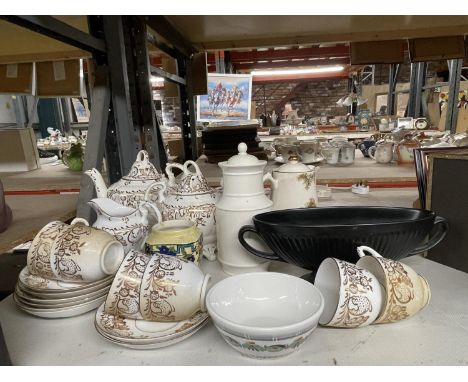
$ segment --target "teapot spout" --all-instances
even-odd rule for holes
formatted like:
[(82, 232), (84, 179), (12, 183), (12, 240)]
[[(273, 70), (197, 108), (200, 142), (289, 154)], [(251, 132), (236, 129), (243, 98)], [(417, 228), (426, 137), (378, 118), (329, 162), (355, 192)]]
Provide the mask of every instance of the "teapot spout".
[(92, 170), (88, 170), (84, 172), (87, 175), (91, 178), (95, 186), (96, 194), (98, 198), (103, 198), (107, 197), (107, 186), (106, 186), (103, 178), (99, 171), (94, 168)]

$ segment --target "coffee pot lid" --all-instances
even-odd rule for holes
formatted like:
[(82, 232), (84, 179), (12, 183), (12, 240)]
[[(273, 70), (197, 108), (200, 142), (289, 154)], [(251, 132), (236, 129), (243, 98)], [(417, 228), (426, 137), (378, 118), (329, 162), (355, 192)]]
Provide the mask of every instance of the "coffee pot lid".
[(158, 172), (154, 165), (149, 161), (149, 156), (146, 150), (141, 150), (137, 155), (137, 159), (133, 164), (128, 174), (122, 177), (123, 179), (128, 180), (155, 180), (157, 181), (162, 179), (162, 175)]
[(276, 172), (285, 173), (300, 173), (309, 172), (313, 170), (306, 165), (300, 162), (298, 156), (292, 154), (289, 158), (287, 163), (279, 167), (276, 171)]
[(238, 146), (238, 154), (231, 157), (225, 163), (230, 166), (244, 166), (257, 165), (266, 163), (266, 161), (260, 160), (256, 157), (247, 153), (247, 146), (244, 142), (240, 142)]

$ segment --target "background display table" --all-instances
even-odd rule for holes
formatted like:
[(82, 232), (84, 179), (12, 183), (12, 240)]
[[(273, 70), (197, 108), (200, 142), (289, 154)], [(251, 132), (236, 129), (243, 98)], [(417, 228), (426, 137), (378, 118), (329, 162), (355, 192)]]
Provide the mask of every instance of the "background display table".
[[(213, 325), (211, 321), (196, 334), (182, 342), (166, 348), (151, 350), (135, 350), (123, 348), (109, 342), (99, 336), (94, 327), (94, 312), (67, 319), (43, 319), (30, 316), (18, 310), (10, 296), (0, 303), (0, 321), (13, 365), (468, 365), (467, 349), (468, 339), (468, 274), (447, 267), (418, 256), (413, 256), (403, 261), (427, 278), (431, 286), (432, 298), (428, 306), (412, 318), (393, 324), (373, 325), (357, 329), (339, 329), (319, 327), (295, 354), (275, 360), (257, 360), (246, 358), (226, 344)], [(301, 275), (308, 271), (287, 264), (274, 262), (269, 270)], [(214, 282), (226, 276), (221, 271), (218, 262), (210, 263), (205, 261), (202, 266), (205, 272), (212, 273)]]

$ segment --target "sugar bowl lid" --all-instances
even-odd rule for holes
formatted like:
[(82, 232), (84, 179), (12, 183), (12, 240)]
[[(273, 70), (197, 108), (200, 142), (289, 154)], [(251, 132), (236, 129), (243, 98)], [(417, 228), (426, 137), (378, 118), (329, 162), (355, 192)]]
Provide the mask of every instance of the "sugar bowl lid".
[(225, 162), (221, 162), (220, 165), (237, 166), (248, 166), (255, 165), (266, 164), (266, 161), (260, 160), (256, 157), (247, 153), (248, 146), (244, 142), (240, 142), (238, 146), (238, 154), (231, 157)]
[(301, 173), (308, 172), (312, 171), (312, 169), (299, 161), (299, 157), (295, 155), (291, 155), (289, 158), (287, 163), (279, 167), (275, 172), (284, 173)]
[(128, 180), (161, 180), (162, 176), (157, 170), (154, 166), (149, 160), (149, 156), (146, 150), (141, 150), (137, 155), (137, 159), (133, 164), (128, 174), (122, 177), (123, 179)]
[[(206, 179), (203, 175), (198, 166), (194, 161), (189, 160), (184, 163), (183, 170), (184, 171), (180, 180), (172, 189), (171, 193), (179, 195), (189, 195), (209, 193), (213, 193), (214, 191), (209, 185)], [(190, 171), (188, 168), (190, 165), (194, 167), (196, 171), (195, 173)]]

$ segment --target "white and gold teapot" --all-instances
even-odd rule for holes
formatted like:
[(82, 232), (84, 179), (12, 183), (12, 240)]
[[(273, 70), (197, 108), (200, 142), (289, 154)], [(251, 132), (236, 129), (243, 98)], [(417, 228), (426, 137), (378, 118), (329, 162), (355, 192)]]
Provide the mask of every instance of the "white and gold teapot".
[(318, 167), (308, 166), (300, 162), (297, 156), (291, 156), (288, 162), (280, 167), (272, 173), (267, 173), (265, 177), (265, 181), (270, 181), (272, 188), (272, 192), (273, 210), (310, 207), (317, 207), (317, 201), (316, 178)]
[[(153, 164), (149, 161), (149, 157), (147, 152), (143, 150), (137, 154), (137, 158), (128, 174), (122, 177), (120, 180), (108, 187), (107, 187), (101, 174), (94, 168), (85, 172), (92, 180), (95, 186), (96, 192), (98, 198), (109, 198), (122, 205), (127, 207), (138, 208), (140, 202), (144, 201), (146, 192), (150, 186), (156, 182), (161, 182), (166, 183), (167, 181), (165, 177), (157, 171)], [(149, 201), (154, 203), (158, 202), (159, 194), (156, 189), (150, 194)]]

